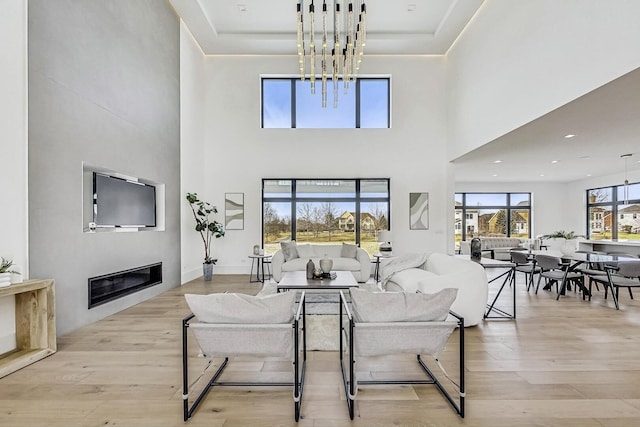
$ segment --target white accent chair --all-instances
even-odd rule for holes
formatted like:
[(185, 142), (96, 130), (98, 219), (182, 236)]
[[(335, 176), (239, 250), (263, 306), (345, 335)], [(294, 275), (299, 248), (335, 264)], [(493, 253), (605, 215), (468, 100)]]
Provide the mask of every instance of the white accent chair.
[[(300, 417), (306, 364), (306, 340), (304, 334), (304, 317), (303, 313), (305, 293), (303, 291), (296, 311), (295, 306), (296, 292), (286, 292), (261, 298), (240, 294), (184, 295), (193, 313), (184, 318), (182, 322), (183, 390), (183, 413), (185, 422), (189, 419), (213, 386), (288, 386), (293, 388), (294, 418), (297, 423)], [(218, 381), (231, 358), (239, 355), (267, 357), (289, 358), (293, 363), (293, 380), (284, 382), (254, 382)], [(219, 367), (204, 387), (200, 394), (192, 400), (191, 408), (189, 404), (189, 365), (189, 330), (193, 334), (199, 346), (201, 355), (210, 359), (223, 358)]]

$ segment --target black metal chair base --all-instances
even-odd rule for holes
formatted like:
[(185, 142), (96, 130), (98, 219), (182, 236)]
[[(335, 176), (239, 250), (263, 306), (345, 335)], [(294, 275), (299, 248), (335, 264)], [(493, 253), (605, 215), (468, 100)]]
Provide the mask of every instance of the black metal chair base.
[[(304, 314), (302, 317), (302, 332), (303, 336), (302, 349), (302, 360), (300, 360), (299, 325), (299, 321), (295, 319), (292, 326), (294, 330), (294, 359), (293, 363), (294, 377), (293, 382), (247, 382), (217, 381), (224, 371), (228, 363), (228, 357), (226, 357), (200, 394), (196, 397), (191, 406), (189, 406), (188, 357), (188, 333), (189, 321), (195, 317), (193, 313), (181, 320), (183, 325), (182, 338), (183, 368), (183, 418), (185, 422), (190, 419), (202, 401), (213, 387), (218, 386), (274, 386), (293, 387), (294, 413), (295, 422), (298, 422), (300, 418), (305, 375), (306, 371), (306, 325)], [(301, 298), (301, 302), (296, 319), (299, 317), (300, 310), (304, 311), (304, 292)]]
[[(418, 362), (427, 377), (427, 380), (373, 380), (357, 381), (357, 385), (396, 385), (429, 384), (435, 385), (460, 417), (464, 418), (465, 414), (464, 345), (464, 318), (451, 311), (449, 313), (458, 319), (459, 341), (459, 375), (460, 379), (459, 390), (459, 400), (457, 403), (433, 373), (425, 364), (420, 355), (416, 356)], [(355, 324), (351, 314), (347, 311), (347, 315), (349, 319), (348, 343), (349, 347), (349, 376), (345, 370), (343, 337), (345, 332), (343, 324), (343, 304), (341, 304), (339, 317), (340, 319), (340, 345), (339, 349), (340, 357), (340, 364), (348, 411), (350, 419), (354, 420), (355, 404), (356, 384), (354, 380), (355, 376), (354, 340), (353, 335)], [(346, 305), (346, 301), (341, 291), (341, 296), (342, 302)]]

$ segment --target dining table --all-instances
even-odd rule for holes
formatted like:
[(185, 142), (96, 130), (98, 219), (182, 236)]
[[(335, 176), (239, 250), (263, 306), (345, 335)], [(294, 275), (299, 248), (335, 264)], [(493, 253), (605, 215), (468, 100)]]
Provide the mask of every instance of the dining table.
[[(591, 264), (595, 263), (615, 267), (620, 261), (637, 261), (638, 258), (620, 255), (611, 255), (599, 253), (583, 251), (578, 251), (568, 254), (559, 251), (549, 250), (530, 250), (529, 255), (534, 261), (536, 255), (548, 255), (557, 257), (561, 259), (563, 263), (566, 263), (566, 272), (574, 272), (581, 264)], [(611, 269), (605, 268), (603, 272), (607, 277), (607, 283), (604, 285), (609, 287), (616, 309), (619, 310), (619, 304), (611, 283)], [(565, 294), (567, 282), (564, 278), (559, 286), (558, 294), (556, 298), (558, 300), (560, 296)]]

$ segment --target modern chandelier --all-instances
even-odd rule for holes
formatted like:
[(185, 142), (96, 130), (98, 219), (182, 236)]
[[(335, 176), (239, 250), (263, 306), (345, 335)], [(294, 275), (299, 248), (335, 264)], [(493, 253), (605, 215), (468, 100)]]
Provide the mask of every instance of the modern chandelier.
[[(321, 78), (322, 102), (322, 107), (326, 109), (327, 99), (327, 78), (331, 78), (333, 89), (333, 107), (338, 108), (338, 84), (341, 79), (345, 95), (351, 83), (355, 83), (363, 56), (366, 43), (366, 5), (364, 0), (359, 1), (347, 0), (333, 0), (333, 7), (328, 8), (327, 1), (323, 0), (321, 14), (322, 27), (321, 32), (320, 74)], [(306, 80), (306, 62), (309, 62), (309, 74), (311, 93), (315, 94), (317, 56), (316, 52), (316, 44), (315, 7), (314, 0), (310, 1), (307, 15), (305, 15), (305, 0), (298, 0), (297, 9), (297, 47), (301, 82)], [(327, 23), (332, 20), (331, 33)]]

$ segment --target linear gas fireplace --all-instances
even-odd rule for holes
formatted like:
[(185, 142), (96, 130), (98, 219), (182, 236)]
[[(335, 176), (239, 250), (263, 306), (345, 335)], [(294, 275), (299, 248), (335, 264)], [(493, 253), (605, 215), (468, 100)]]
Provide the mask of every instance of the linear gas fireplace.
[(88, 279), (88, 307), (92, 308), (105, 303), (154, 285), (162, 283), (162, 262), (124, 271), (117, 272)]

